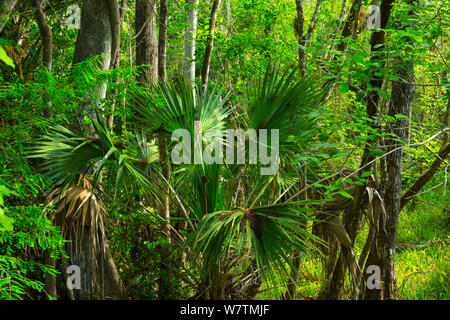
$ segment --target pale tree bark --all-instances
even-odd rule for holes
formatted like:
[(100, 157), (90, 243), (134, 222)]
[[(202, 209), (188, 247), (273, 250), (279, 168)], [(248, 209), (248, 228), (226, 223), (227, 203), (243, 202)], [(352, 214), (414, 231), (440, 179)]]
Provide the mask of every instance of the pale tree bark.
[(144, 83), (147, 82), (156, 82), (158, 77), (158, 57), (157, 36), (156, 17), (157, 19), (156, 0), (136, 0), (135, 32), (136, 32), (136, 66), (149, 65), (141, 68), (140, 81)]
[(198, 8), (199, 0), (187, 0), (187, 10), (186, 23), (185, 34), (184, 57), (184, 77), (189, 83), (193, 84), (195, 79), (195, 55), (197, 24), (197, 20)]
[(0, 4), (0, 33), (3, 29), (3, 28), (9, 19), (10, 15), (10, 14), (13, 10), (17, 2), (17, 0), (2, 0)]
[[(224, 24), (228, 33), (230, 33), (232, 28), (233, 22), (233, 20), (231, 12), (231, 0), (226, 0), (223, 2), (223, 9), (222, 11), (225, 18), (225, 20)], [(223, 29), (223, 25), (221, 25), (221, 31), (225, 31)]]
[(332, 39), (327, 47), (327, 50), (324, 56), (324, 61), (328, 60), (328, 58), (330, 55), (332, 48), (333, 48), (336, 41), (335, 36), (339, 34), (341, 31), (342, 24), (345, 18), (346, 8), (346, 4), (347, 4), (346, 0), (342, 0), (340, 14), (339, 14), (337, 27), (336, 27), (334, 33), (333, 31)]
[[(112, 41), (111, 23), (110, 19), (108, 3), (103, 0), (84, 0), (81, 15), (81, 23), (76, 42), (73, 62), (73, 66), (94, 56), (103, 55), (100, 61), (99, 67), (103, 70), (110, 69)], [(92, 89), (95, 93), (97, 99), (90, 104), (81, 106), (80, 111), (81, 115), (79, 121), (80, 128), (88, 131), (92, 131), (85, 127), (82, 114), (85, 110), (91, 118), (96, 119), (96, 114), (94, 111), (94, 106), (102, 108), (99, 104), (99, 100), (106, 98), (106, 83), (97, 83), (96, 87)]]
[(204, 88), (208, 83), (210, 64), (213, 47), (214, 35), (216, 21), (218, 10), (220, 6), (221, 0), (214, 0), (212, 6), (211, 13), (209, 21), (209, 32), (207, 37), (204, 57), (202, 69), (201, 73), (202, 81), (202, 87)]
[[(109, 17), (111, 29), (111, 60), (110, 65), (111, 69), (117, 68), (119, 65), (120, 39), (121, 27), (121, 22), (123, 19), (123, 14), (121, 18), (121, 14), (117, 0), (107, 0)], [(123, 2), (126, 3), (126, 1)]]

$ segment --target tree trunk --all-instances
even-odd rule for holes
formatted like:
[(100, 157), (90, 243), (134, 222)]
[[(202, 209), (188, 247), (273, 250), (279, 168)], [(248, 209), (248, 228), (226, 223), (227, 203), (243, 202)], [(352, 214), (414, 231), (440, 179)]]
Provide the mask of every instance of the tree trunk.
[(299, 64), (300, 74), (302, 78), (305, 74), (305, 52), (304, 48), (305, 44), (304, 33), (304, 16), (303, 11), (302, 0), (296, 0), (297, 17), (296, 30), (298, 44), (299, 48), (298, 47)]
[[(77, 36), (73, 61), (74, 65), (91, 57), (104, 54), (111, 58), (112, 39), (111, 24), (108, 3), (102, 0), (84, 0), (81, 15), (81, 26)], [(104, 71), (109, 69), (111, 59), (104, 57), (102, 60), (103, 65), (101, 66)]]
[[(35, 8), (35, 16), (38, 26), (43, 45), (43, 63), (46, 68), (50, 73), (52, 70), (52, 61), (53, 63), (52, 54), (53, 47), (52, 42), (52, 33), (50, 28), (47, 23), (46, 18), (41, 6), (41, 0), (33, 0), (33, 4)], [(57, 297), (56, 277), (48, 273), (45, 278), (45, 290), (48, 295), (56, 299)], [(48, 265), (55, 270), (56, 264), (55, 259), (51, 257), (52, 250), (45, 250), (44, 255), (44, 264)], [(47, 114), (43, 113), (48, 116), (50, 115), (46, 109)]]
[(160, 0), (160, 5), (159, 28), (158, 51), (158, 74), (160, 81), (167, 81), (166, 60), (166, 53), (167, 31), (168, 7), (168, 0)]
[[(114, 64), (119, 49), (120, 29), (117, 24), (117, 0), (84, 0), (81, 15), (81, 27), (77, 36), (73, 61), (74, 65), (94, 56), (99, 55), (106, 55), (101, 60), (100, 68), (107, 70)], [(72, 252), (72, 262), (80, 267), (81, 271), (81, 290), (76, 290), (74, 293), (78, 299), (105, 299), (105, 288), (121, 287), (117, 270), (111, 266), (112, 261), (106, 258), (110, 255), (104, 234), (101, 234), (100, 240), (96, 247), (92, 238), (86, 236), (78, 240), (76, 235), (72, 235), (75, 242), (80, 244), (79, 249)], [(104, 98), (106, 95), (106, 83), (99, 83), (95, 88), (98, 98)], [(92, 106), (87, 105), (82, 107), (90, 113), (91, 117), (95, 118), (95, 113), (92, 112)], [(120, 292), (107, 293), (111, 299), (120, 298)], [(83, 122), (80, 120), (80, 129), (84, 128)], [(98, 104), (95, 100), (92, 104)], [(89, 233), (87, 229), (85, 234)]]
[(302, 258), (302, 253), (299, 251), (297, 251), (293, 254), (295, 255), (292, 262), (292, 268), (290, 273), (291, 277), (291, 279), (287, 286), (287, 291), (284, 295), (284, 299), (289, 300), (295, 300), (296, 298), (296, 293), (299, 275), (299, 272), (301, 264)]
[[(350, 12), (345, 24), (343, 30), (342, 29), (341, 39), (344, 39), (355, 34), (357, 28), (359, 13), (361, 8), (362, 0), (354, 0), (354, 1), (350, 10)], [(342, 52), (346, 50), (347, 46), (347, 43), (343, 41), (337, 46), (337, 50)]]
[[(112, 43), (113, 39), (112, 32), (112, 27), (110, 19), (109, 8), (107, 1), (101, 0), (84, 0), (81, 14), (81, 25), (77, 37), (73, 61), (73, 66), (91, 57), (99, 55), (105, 55), (101, 58), (100, 69), (107, 70), (110, 68)], [(96, 114), (93, 106), (99, 104), (98, 100), (102, 99), (106, 97), (106, 83), (98, 83), (94, 90), (97, 94), (97, 101), (93, 101), (91, 104), (83, 105), (80, 109), (81, 115), (79, 121), (80, 129), (85, 128), (82, 114), (85, 110), (91, 118), (96, 119)]]
[(52, 41), (52, 33), (50, 28), (46, 21), (45, 15), (42, 9), (41, 4), (42, 0), (32, 0), (35, 7), (35, 15), (38, 26), (42, 40), (43, 44), (43, 61), (44, 65), (50, 73), (52, 70), (52, 52), (53, 48)]
[(314, 30), (316, 26), (317, 17), (319, 12), (320, 7), (322, 0), (317, 0), (316, 3), (315, 9), (308, 28), (307, 32), (305, 36), (305, 41), (309, 41)]
[(136, 31), (136, 66), (149, 65), (151, 66), (143, 66), (140, 74), (140, 80), (142, 83), (149, 82), (156, 82), (158, 75), (158, 58), (157, 35), (156, 19), (157, 15), (156, 8), (156, 0), (136, 0), (135, 33)]
[(450, 144), (448, 144), (442, 148), (437, 157), (434, 161), (430, 167), (423, 175), (419, 177), (416, 181), (401, 198), (401, 203), (400, 210), (402, 210), (409, 200), (415, 196), (433, 177), (440, 167), (441, 165), (448, 156), (450, 152)]
[(201, 74), (202, 78), (202, 86), (204, 89), (208, 82), (210, 63), (213, 46), (213, 43), (215, 26), (217, 15), (221, 0), (214, 0), (211, 11), (209, 22), (209, 32), (207, 37), (206, 44), (205, 53), (203, 63)]
[[(115, 69), (119, 67), (120, 63), (120, 35), (124, 17), (125, 9), (127, 5), (126, 0), (123, 0), (120, 8), (115, 0), (109, 0), (108, 3), (110, 15), (112, 30), (112, 46), (111, 53), (112, 59), (110, 69)], [(107, 120), (108, 127), (112, 130), (113, 126), (115, 106), (116, 102), (112, 102)], [(116, 96), (117, 94), (117, 90), (113, 90), (111, 95)], [(121, 80), (116, 79), (116, 84)]]
[[(387, 218), (384, 225), (385, 229), (381, 228), (376, 236), (375, 241), (369, 254), (367, 265), (376, 265), (380, 267), (381, 272), (382, 290), (366, 290), (365, 299), (395, 299), (397, 295), (395, 273), (395, 264), (394, 257), (395, 253), (398, 219), (401, 206), (401, 181), (402, 157), (403, 149), (401, 148), (389, 154), (386, 158), (387, 180), (385, 187), (384, 198), (384, 202)], [(392, 90), (392, 95), (389, 107), (388, 115), (392, 117), (398, 114), (407, 117), (415, 91), (415, 79), (413, 65), (412, 61), (399, 61), (399, 65), (401, 69), (399, 73), (401, 80), (393, 83)], [(399, 119), (392, 123), (388, 126), (397, 139), (404, 141), (406, 136), (405, 119)], [(391, 138), (386, 140), (391, 145), (387, 151), (397, 148), (402, 145)]]
[[(358, 226), (361, 218), (362, 202), (366, 186), (365, 184), (357, 187), (354, 195), (353, 206), (345, 213), (344, 220), (344, 224), (353, 245), (358, 231)], [(345, 272), (345, 267), (344, 262), (347, 248), (343, 248), (343, 252), (339, 256), (331, 280), (325, 289), (323, 294), (326, 299), (338, 299), (344, 284)], [(371, 61), (376, 62), (383, 59), (382, 55), (385, 39), (385, 34), (383, 30), (372, 32), (371, 41), (371, 50), (372, 54)], [(373, 129), (378, 129), (376, 118), (378, 111), (378, 105), (379, 97), (377, 91), (371, 91), (366, 102), (366, 115), (373, 121), (368, 123)], [(380, 11), (381, 17), (381, 29), (386, 28), (391, 13), (392, 5), (395, 0), (384, 0), (381, 5)], [(367, 165), (375, 158), (370, 153), (371, 145), (366, 145), (363, 154), (360, 167), (365, 167), (364, 171), (369, 171), (372, 167)], [(377, 87), (381, 88), (384, 79), (374, 75), (370, 83), (372, 88)], [(347, 21), (346, 26), (343, 31), (342, 35), (348, 35), (350, 28), (351, 22)], [(353, 4), (351, 13), (348, 20), (352, 20), (355, 13), (355, 1)], [(340, 47), (341, 50), (346, 47)]]
[[(57, 296), (56, 277), (48, 273), (45, 276), (45, 291), (50, 297), (57, 298)], [(44, 251), (44, 264), (50, 266), (54, 270), (56, 266), (55, 259), (51, 257), (52, 250), (48, 249)]]
[(185, 56), (184, 67), (184, 77), (189, 83), (193, 84), (195, 79), (195, 49), (196, 45), (195, 43), (196, 39), (197, 25), (197, 17), (199, 0), (187, 0), (187, 13), (185, 33), (184, 58)]

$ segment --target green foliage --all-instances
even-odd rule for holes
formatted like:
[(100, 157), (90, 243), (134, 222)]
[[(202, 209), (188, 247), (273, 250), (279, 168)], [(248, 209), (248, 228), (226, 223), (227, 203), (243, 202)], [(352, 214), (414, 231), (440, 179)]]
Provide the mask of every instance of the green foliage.
[[(56, 257), (63, 255), (61, 229), (54, 227), (53, 207), (47, 205), (47, 190), (63, 196), (68, 187), (75, 188), (83, 176), (93, 182), (90, 194), (102, 200), (109, 214), (101, 212), (100, 225), (104, 221), (113, 256), (131, 299), (156, 299), (162, 278), (174, 289), (167, 298), (193, 297), (211, 286), (232, 291), (256, 268), (263, 280), (261, 298), (272, 298), (282, 293), (290, 275), (292, 254), (300, 250), (305, 256), (300, 273), (299, 295), (303, 298), (317, 298), (320, 288), (327, 280), (321, 267), (322, 258), (315, 250), (320, 240), (309, 231), (322, 202), (310, 199), (331, 200), (338, 196), (346, 201), (353, 200), (352, 188), (365, 185), (373, 175), (381, 191), (385, 176), (382, 165), (391, 143), (399, 140), (387, 131), (393, 122), (405, 120), (408, 134), (402, 165), (402, 188), (403, 192), (429, 168), (442, 146), (448, 143), (448, 131), (423, 144), (448, 125), (448, 101), (450, 92), (448, 72), (449, 1), (418, 1), (413, 8), (405, 1), (396, 1), (385, 33), (385, 43), (374, 52), (370, 40), (374, 32), (366, 26), (365, 1), (354, 34), (344, 39), (340, 36), (345, 22), (337, 2), (321, 0), (315, 25), (311, 23), (316, 1), (303, 2), (305, 43), (299, 47), (297, 30), (298, 22), (295, 1), (230, 0), (230, 13), (225, 3), (219, 10), (210, 67), (210, 83), (204, 88), (198, 86), (198, 76), (193, 86), (182, 80), (186, 2), (169, 2), (167, 61), (168, 81), (146, 87), (139, 83), (133, 49), (137, 42), (133, 2), (125, 9), (120, 42), (120, 68), (104, 71), (100, 63), (102, 56), (93, 56), (76, 65), (72, 61), (78, 31), (64, 25), (67, 3), (44, 4), (47, 22), (51, 26), (53, 42), (53, 72), (42, 67), (42, 41), (29, 1), (22, 2), (2, 32), (0, 45), (0, 299), (42, 299), (45, 276), (58, 272), (41, 263), (43, 250), (50, 249)], [(427, 244), (424, 250), (409, 249), (398, 252), (396, 258), (400, 297), (406, 299), (448, 299), (448, 178), (446, 173), (438, 173), (423, 193), (412, 199), (400, 215), (398, 242)], [(171, 179), (164, 178), (160, 143), (176, 129), (185, 128), (194, 136), (195, 120), (201, 124), (204, 145), (208, 145), (216, 135), (223, 136), (226, 129), (276, 129), (280, 130), (279, 171), (271, 176), (260, 176), (260, 166), (204, 163), (170, 165)], [(410, 117), (386, 116), (386, 112), (392, 102), (392, 83), (402, 80), (397, 69), (399, 59), (414, 62), (416, 89)], [(200, 70), (207, 38), (211, 2), (200, 0), (196, 46), (196, 74)], [(367, 146), (370, 155), (378, 158), (375, 167), (347, 178), (348, 172), (360, 167), (362, 152)], [(164, 203), (166, 195), (169, 199), (171, 235), (160, 233), (166, 225), (157, 213)], [(364, 220), (355, 243), (355, 255), (361, 255), (369, 230)], [(366, 107), (373, 94), (377, 94), (377, 118), (367, 118)], [(299, 49), (304, 49), (307, 75), (301, 79), (298, 72)], [(372, 86), (375, 76), (385, 80), (380, 87)], [(166, 150), (170, 156), (175, 144), (170, 140)], [(336, 49), (339, 44), (346, 44), (345, 53)], [(100, 95), (103, 84), (106, 89), (106, 97)], [(109, 116), (114, 116), (112, 128), (108, 124)], [(58, 202), (59, 213), (67, 208)], [(346, 287), (345, 297), (350, 297), (350, 287)], [(348, 12), (352, 3), (348, 1), (344, 13)]]

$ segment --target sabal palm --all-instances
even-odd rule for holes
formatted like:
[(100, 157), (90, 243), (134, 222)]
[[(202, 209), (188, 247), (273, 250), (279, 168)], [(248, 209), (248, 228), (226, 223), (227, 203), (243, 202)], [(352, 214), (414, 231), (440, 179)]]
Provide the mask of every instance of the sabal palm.
[[(308, 238), (314, 238), (304, 227), (306, 222), (311, 220), (308, 207), (313, 201), (297, 201), (273, 204), (281, 193), (285, 180), (296, 181), (300, 164), (296, 160), (296, 156), (307, 152), (312, 140), (316, 134), (316, 114), (323, 98), (323, 92), (313, 79), (296, 80), (294, 73), (282, 75), (268, 71), (255, 88), (247, 105), (232, 109), (223, 90), (208, 87), (193, 94), (192, 87), (182, 81), (157, 85), (147, 92), (141, 92), (131, 100), (135, 117), (133, 121), (140, 132), (131, 140), (118, 147), (101, 114), (93, 124), (97, 138), (87, 138), (60, 126), (53, 126), (33, 150), (31, 156), (46, 158), (45, 169), (56, 187), (61, 187), (62, 193), (68, 185), (74, 184), (80, 174), (89, 174), (96, 181), (101, 172), (109, 172), (103, 179), (105, 184), (110, 181), (115, 193), (135, 189), (145, 197), (151, 197), (157, 204), (164, 197), (162, 183), (170, 184), (171, 207), (182, 212), (191, 221), (185, 236), (179, 243), (189, 254), (190, 259), (200, 262), (200, 282), (215, 286), (210, 282), (227, 275), (248, 264), (249, 259), (255, 262), (261, 276), (272, 282), (282, 281), (284, 272), (290, 263), (289, 254), (296, 250), (309, 246)], [(226, 128), (255, 129), (278, 129), (280, 133), (280, 172), (273, 176), (260, 176), (256, 166), (219, 164), (189, 164), (173, 165), (174, 170), (170, 181), (164, 181), (157, 162), (155, 147), (145, 137), (161, 131), (169, 136), (175, 129), (184, 128), (193, 136), (195, 120), (200, 122), (205, 142), (210, 142), (209, 132), (223, 137)]]

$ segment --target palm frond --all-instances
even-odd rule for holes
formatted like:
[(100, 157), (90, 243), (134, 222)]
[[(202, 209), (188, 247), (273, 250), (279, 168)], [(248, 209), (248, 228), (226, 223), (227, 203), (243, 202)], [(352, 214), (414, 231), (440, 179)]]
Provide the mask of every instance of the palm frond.
[(319, 242), (323, 242), (304, 228), (305, 224), (313, 219), (305, 213), (311, 210), (306, 206), (312, 203), (311, 201), (301, 201), (292, 203), (246, 209), (240, 208), (230, 211), (220, 211), (205, 215), (196, 233), (197, 234), (195, 252), (204, 259), (205, 272), (212, 272), (219, 269), (218, 263), (223, 260), (233, 252), (237, 252), (241, 256), (246, 254), (254, 256), (261, 276), (266, 280), (273, 283), (279, 283), (284, 279), (280, 276), (288, 273), (287, 266), (291, 264), (288, 255), (296, 250), (314, 249), (308, 240), (313, 239)]
[(97, 248), (104, 235), (104, 226), (103, 222), (106, 212), (106, 208), (100, 197), (96, 195), (91, 183), (88, 178), (83, 176), (79, 179), (78, 184), (68, 186), (67, 188), (60, 187), (56, 188), (48, 195), (49, 205), (55, 205), (55, 212), (54, 223), (62, 228), (62, 234), (65, 239), (70, 240), (75, 244), (75, 249), (80, 250), (82, 239), (87, 235), (93, 245), (93, 248)]

